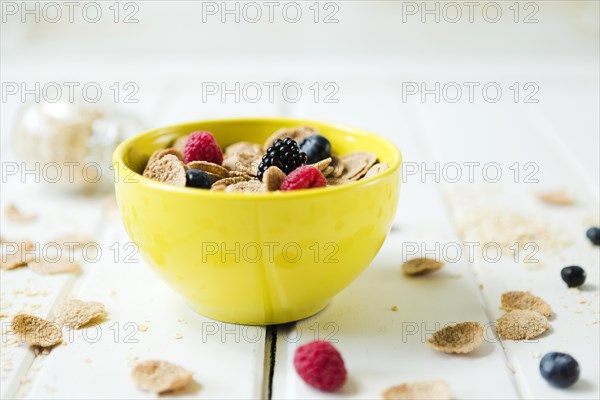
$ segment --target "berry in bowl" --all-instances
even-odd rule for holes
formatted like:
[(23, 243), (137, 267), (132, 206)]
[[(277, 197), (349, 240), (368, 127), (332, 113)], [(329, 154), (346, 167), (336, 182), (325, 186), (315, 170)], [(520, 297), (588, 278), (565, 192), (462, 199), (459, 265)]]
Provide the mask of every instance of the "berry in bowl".
[(183, 186), (220, 191), (252, 193), (281, 190), (286, 191), (339, 185), (370, 177), (388, 168), (388, 163), (377, 163), (377, 155), (367, 151), (355, 151), (339, 157), (332, 153), (331, 143), (312, 126), (301, 126), (293, 128), (283, 128), (278, 130), (261, 144), (244, 141), (234, 143), (225, 148), (225, 154), (210, 131), (196, 131), (178, 138), (169, 148), (155, 150), (146, 164), (143, 175), (148, 178), (176, 186)]
[(226, 322), (262, 325), (288, 322), (308, 317), (323, 309), (333, 297), (352, 282), (370, 263), (385, 240), (395, 212), (399, 193), (401, 154), (392, 143), (372, 133), (334, 124), (278, 118), (238, 119), (197, 122), (156, 129), (131, 138), (119, 145), (114, 155), (116, 171), (116, 196), (126, 230), (148, 264), (196, 310), (206, 316)]

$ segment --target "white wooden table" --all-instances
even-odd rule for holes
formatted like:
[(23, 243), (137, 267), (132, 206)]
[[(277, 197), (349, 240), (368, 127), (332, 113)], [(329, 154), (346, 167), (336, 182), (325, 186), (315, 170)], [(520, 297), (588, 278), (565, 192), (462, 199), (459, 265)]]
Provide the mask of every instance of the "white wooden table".
[[(132, 364), (138, 359), (157, 358), (177, 363), (194, 372), (194, 383), (172, 396), (190, 398), (378, 398), (387, 387), (414, 380), (443, 379), (449, 383), (455, 398), (596, 398), (600, 397), (599, 250), (584, 237), (587, 227), (599, 224), (599, 116), (597, 59), (570, 59), (549, 67), (553, 57), (521, 63), (473, 58), (436, 66), (435, 57), (407, 63), (375, 55), (367, 62), (356, 61), (351, 69), (343, 57), (333, 57), (318, 67), (306, 60), (256, 63), (241, 69), (221, 60), (205, 65), (177, 65), (158, 61), (153, 70), (141, 70), (130, 64), (114, 70), (81, 60), (55, 60), (49, 68), (41, 69), (26, 54), (2, 63), (2, 81), (94, 80), (108, 87), (111, 82), (133, 79), (141, 86), (138, 104), (119, 104), (122, 110), (138, 114), (149, 127), (217, 117), (281, 115), (347, 123), (376, 132), (394, 141), (404, 154), (405, 171), (395, 226), (371, 266), (321, 313), (296, 323), (268, 328), (235, 326), (207, 319), (190, 310), (179, 296), (159, 280), (139, 258), (125, 262), (127, 239), (109, 192), (101, 196), (66, 194), (11, 176), (2, 180), (1, 207), (13, 203), (40, 216), (36, 221), (22, 225), (1, 219), (2, 236), (45, 242), (66, 233), (86, 233), (99, 243), (104, 255), (96, 262), (83, 262), (81, 275), (38, 276), (25, 268), (1, 272), (2, 358), (1, 398), (146, 398), (151, 396), (137, 389), (129, 377)], [(500, 341), (490, 327), (482, 347), (468, 356), (452, 356), (433, 351), (424, 341), (432, 332), (448, 323), (477, 320), (488, 327), (501, 315), (500, 294), (509, 290), (529, 290), (548, 301), (555, 312), (550, 331), (537, 339), (524, 342)], [(516, 212), (544, 222), (554, 234), (568, 238), (570, 243), (554, 252), (541, 250), (534, 265), (509, 256), (492, 263), (481, 252), (489, 237), (460, 229), (469, 211)], [(6, 331), (11, 315), (23, 309), (46, 318), (59, 300), (69, 295), (106, 304), (109, 319), (98, 325), (77, 332), (48, 354), (35, 355), (26, 345), (13, 342)], [(261, 81), (296, 82), (307, 90), (315, 82), (336, 82), (338, 103), (315, 102), (307, 93), (295, 104), (279, 98), (272, 102), (224, 101), (214, 96), (203, 102), (200, 88), (203, 82)], [(333, 341), (345, 359), (350, 379), (338, 394), (316, 392), (301, 381), (293, 369), (293, 353), (298, 346), (318, 338)], [(479, 97), (473, 102), (421, 101), (417, 95), (403, 100), (403, 82), (497, 82), (506, 92), (497, 104)], [(581, 380), (567, 391), (551, 388), (538, 372), (539, 356), (551, 351), (566, 351), (581, 363)], [(416, 248), (417, 255), (438, 255), (450, 247), (462, 250), (462, 257), (435, 274), (411, 280), (401, 274), (400, 265)], [(16, 160), (7, 141), (20, 101), (2, 102), (2, 163)], [(560, 277), (561, 267), (574, 264), (585, 267), (588, 277), (581, 290), (568, 290)], [(564, 188), (577, 198), (576, 206), (554, 207), (538, 202), (537, 193)], [(539, 86), (538, 103), (513, 102), (510, 84), (534, 82)], [(496, 162), (503, 174), (499, 182), (489, 183), (496, 173), (483, 174), (482, 166)], [(454, 163), (459, 165), (464, 178), (453, 184)], [(469, 162), (478, 162), (472, 183), (467, 176)], [(474, 256), (469, 258), (466, 242), (476, 242)], [(538, 183), (527, 183), (526, 175), (533, 170)], [(441, 177), (421, 173), (438, 167)], [(115, 261), (114, 246), (121, 250)]]

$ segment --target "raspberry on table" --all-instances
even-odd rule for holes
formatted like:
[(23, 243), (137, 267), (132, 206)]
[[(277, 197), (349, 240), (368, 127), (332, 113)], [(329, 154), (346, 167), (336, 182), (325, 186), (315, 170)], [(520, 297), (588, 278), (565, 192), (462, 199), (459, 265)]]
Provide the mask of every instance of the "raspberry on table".
[(347, 373), (344, 362), (340, 354), (331, 343), (324, 341), (314, 341), (301, 346), (296, 350), (294, 358), (294, 367), (301, 378), (308, 384), (313, 387), (322, 391), (332, 392), (340, 388), (345, 382), (347, 377)]
[(326, 187), (327, 183), (325, 176), (316, 167), (310, 166), (301, 166), (290, 173), (284, 180), (281, 185), (280, 190), (284, 191), (313, 188)]
[(288, 174), (297, 168), (305, 164), (307, 159), (307, 155), (300, 151), (296, 141), (290, 138), (276, 139), (268, 149), (264, 155), (258, 168), (258, 178), (262, 180), (262, 177), (265, 171), (271, 166), (276, 166), (286, 174)]
[(222, 151), (212, 134), (207, 131), (197, 131), (190, 134), (184, 148), (184, 152), (185, 162), (188, 163), (194, 161), (206, 161), (221, 165), (223, 161), (223, 156)]

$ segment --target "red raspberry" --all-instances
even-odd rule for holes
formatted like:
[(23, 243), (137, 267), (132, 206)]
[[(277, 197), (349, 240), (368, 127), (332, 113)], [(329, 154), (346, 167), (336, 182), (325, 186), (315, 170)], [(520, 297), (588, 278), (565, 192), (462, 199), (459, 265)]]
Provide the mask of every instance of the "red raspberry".
[(280, 189), (284, 191), (291, 190), (322, 187), (326, 187), (327, 183), (326, 179), (322, 173), (316, 168), (312, 166), (301, 166), (292, 171), (284, 180), (281, 185)]
[(340, 388), (346, 380), (347, 374), (343, 360), (339, 352), (334, 348), (332, 344), (326, 341), (315, 341), (301, 346), (296, 350), (294, 358), (294, 365), (297, 372), (306, 383), (322, 391), (332, 392)]
[(221, 165), (223, 161), (222, 151), (215, 139), (210, 132), (204, 131), (197, 131), (190, 134), (184, 148), (185, 163), (188, 163), (194, 161), (206, 161)]

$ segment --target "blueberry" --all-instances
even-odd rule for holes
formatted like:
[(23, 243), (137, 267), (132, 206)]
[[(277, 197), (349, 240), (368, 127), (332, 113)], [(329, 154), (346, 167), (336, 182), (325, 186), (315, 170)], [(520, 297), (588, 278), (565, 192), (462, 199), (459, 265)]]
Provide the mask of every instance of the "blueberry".
[(561, 271), (561, 276), (564, 282), (567, 283), (568, 287), (577, 287), (582, 285), (585, 281), (586, 277), (586, 273), (584, 269), (578, 266), (566, 266)]
[(562, 388), (568, 387), (574, 384), (579, 379), (580, 373), (579, 363), (571, 356), (567, 354), (558, 352), (552, 352), (545, 355), (540, 362), (540, 373), (551, 385)]
[(190, 169), (186, 171), (186, 187), (202, 188), (207, 189), (211, 187), (211, 181), (208, 175), (203, 171), (196, 169)]
[(594, 245), (600, 246), (600, 227), (591, 227), (586, 231), (586, 235), (589, 239)]
[(331, 145), (328, 139), (320, 135), (310, 135), (303, 140), (299, 145), (300, 151), (306, 153), (308, 157), (307, 163), (312, 164), (332, 156), (331, 155)]

